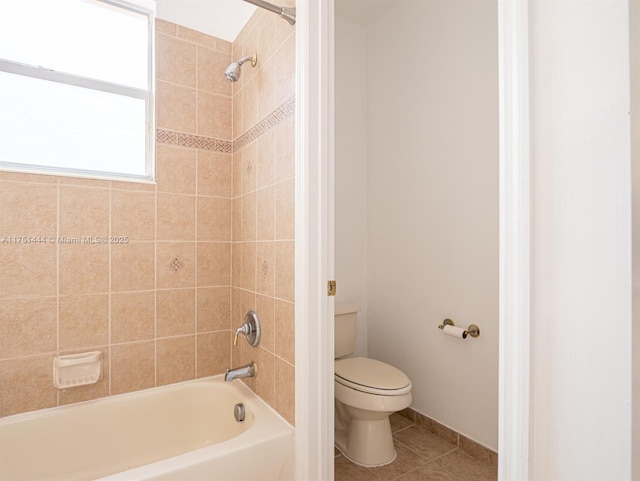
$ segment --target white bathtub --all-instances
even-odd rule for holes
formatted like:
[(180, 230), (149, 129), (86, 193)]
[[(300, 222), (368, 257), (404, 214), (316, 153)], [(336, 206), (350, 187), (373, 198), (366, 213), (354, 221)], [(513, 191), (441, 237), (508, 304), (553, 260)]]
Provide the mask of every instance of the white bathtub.
[[(240, 381), (225, 383), (222, 376), (208, 378), (46, 410), (16, 415), (0, 419), (0, 481), (143, 481), (289, 481), (293, 479), (293, 429)], [(235, 422), (234, 405), (240, 402), (246, 407), (246, 421)]]

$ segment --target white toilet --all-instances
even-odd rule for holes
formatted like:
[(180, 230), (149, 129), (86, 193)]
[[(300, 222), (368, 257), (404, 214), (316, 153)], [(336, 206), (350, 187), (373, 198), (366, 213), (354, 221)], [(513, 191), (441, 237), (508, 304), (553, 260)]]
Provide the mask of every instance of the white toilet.
[(391, 463), (396, 457), (389, 420), (389, 416), (393, 413), (409, 407), (412, 399), (411, 392), (412, 386), (408, 377), (400, 370), (388, 364), (364, 357), (342, 358), (353, 353), (355, 349), (356, 325), (358, 306), (335, 302), (335, 372), (334, 376), (335, 396), (335, 444), (345, 457), (357, 464), (368, 467), (382, 466)]

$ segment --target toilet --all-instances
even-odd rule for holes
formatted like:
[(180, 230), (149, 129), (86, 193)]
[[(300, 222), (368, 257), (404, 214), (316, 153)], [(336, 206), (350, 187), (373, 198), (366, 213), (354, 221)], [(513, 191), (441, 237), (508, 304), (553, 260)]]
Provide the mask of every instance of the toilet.
[(359, 306), (335, 302), (335, 372), (334, 376), (335, 398), (335, 445), (344, 456), (356, 464), (367, 467), (382, 466), (393, 462), (396, 456), (389, 419), (390, 414), (409, 407), (412, 401), (410, 380), (402, 371), (386, 363), (365, 357), (343, 358), (354, 352), (355, 348), (357, 314), (359, 310)]

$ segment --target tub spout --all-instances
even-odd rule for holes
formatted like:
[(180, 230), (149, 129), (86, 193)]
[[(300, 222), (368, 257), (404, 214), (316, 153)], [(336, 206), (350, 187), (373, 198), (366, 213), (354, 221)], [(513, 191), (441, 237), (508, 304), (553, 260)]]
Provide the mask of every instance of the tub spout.
[(257, 366), (254, 361), (244, 366), (233, 369), (227, 368), (225, 376), (225, 381), (228, 382), (232, 381), (234, 379), (238, 378), (255, 377), (257, 372)]

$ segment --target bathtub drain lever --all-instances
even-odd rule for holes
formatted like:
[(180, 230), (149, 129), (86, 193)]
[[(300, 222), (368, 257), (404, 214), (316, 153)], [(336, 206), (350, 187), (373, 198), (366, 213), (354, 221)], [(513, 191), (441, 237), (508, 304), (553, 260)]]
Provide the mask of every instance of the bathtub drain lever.
[(237, 403), (234, 407), (234, 415), (235, 419), (237, 422), (241, 422), (245, 420), (246, 411), (243, 403)]

